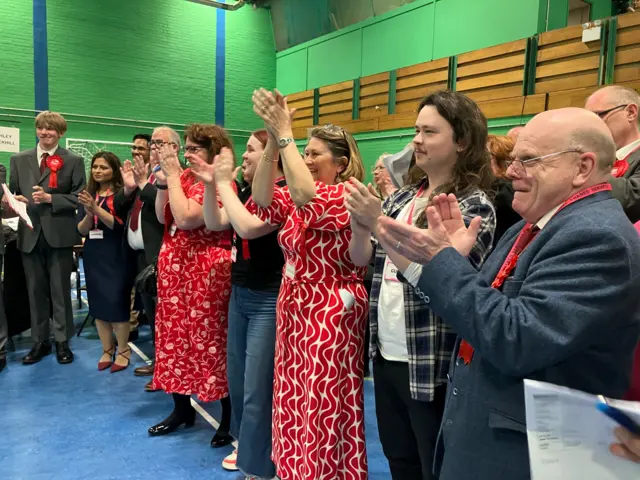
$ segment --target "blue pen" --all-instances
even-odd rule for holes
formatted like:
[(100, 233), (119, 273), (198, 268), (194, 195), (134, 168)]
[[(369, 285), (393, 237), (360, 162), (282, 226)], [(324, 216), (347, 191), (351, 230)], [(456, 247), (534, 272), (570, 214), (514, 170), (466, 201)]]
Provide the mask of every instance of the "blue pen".
[(158, 172), (161, 168), (161, 166), (159, 165), (155, 166), (153, 169), (153, 173), (154, 173)]
[(626, 429), (635, 435), (640, 435), (640, 427), (629, 415), (617, 408), (609, 404), (607, 399), (601, 395), (598, 398), (602, 401), (596, 405), (598, 409), (618, 424)]

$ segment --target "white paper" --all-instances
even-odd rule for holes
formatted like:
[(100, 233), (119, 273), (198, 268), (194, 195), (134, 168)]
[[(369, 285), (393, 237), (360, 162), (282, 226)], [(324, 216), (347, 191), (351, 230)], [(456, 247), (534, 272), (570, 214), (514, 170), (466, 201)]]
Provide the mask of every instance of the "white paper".
[[(547, 383), (524, 379), (527, 430), (532, 480), (623, 480), (640, 479), (640, 465), (613, 456), (609, 451), (609, 445), (615, 441), (613, 431), (617, 424), (596, 408), (599, 401), (597, 396)], [(636, 402), (609, 400), (609, 404), (618, 408), (640, 423), (640, 404)]]
[(395, 187), (399, 189), (404, 185), (404, 176), (407, 174), (413, 153), (413, 148), (410, 146), (398, 153), (386, 156), (383, 160), (383, 164), (389, 173), (391, 180)]
[(33, 229), (33, 225), (29, 216), (27, 212), (27, 204), (24, 203), (17, 200), (8, 188), (6, 184), (3, 183), (2, 186), (4, 193), (4, 197), (8, 200), (9, 204), (14, 211), (25, 224), (31, 229)]

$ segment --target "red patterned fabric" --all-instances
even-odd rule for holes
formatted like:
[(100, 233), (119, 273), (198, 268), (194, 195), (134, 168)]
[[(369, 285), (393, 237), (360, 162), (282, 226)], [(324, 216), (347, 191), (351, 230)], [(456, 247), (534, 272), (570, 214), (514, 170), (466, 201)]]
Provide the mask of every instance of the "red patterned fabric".
[[(258, 209), (258, 216), (272, 225), (282, 225), (278, 238), (286, 261), (295, 266), (295, 276), (291, 280), (285, 273), (278, 300), (273, 413), (273, 460), (277, 468), (277, 475), (283, 480), (366, 480), (367, 464), (364, 432), (363, 365), (364, 332), (367, 308), (367, 293), (362, 282), (367, 269), (355, 267), (349, 258), (348, 247), (351, 236), (350, 217), (344, 205), (344, 185), (328, 186), (317, 182), (317, 196), (303, 208), (295, 208), (287, 187), (276, 187), (271, 207)], [(356, 300), (346, 309), (339, 290), (348, 291)]]
[[(165, 209), (165, 234), (158, 261), (158, 304), (156, 314), (156, 361), (152, 386), (168, 393), (196, 394), (201, 401), (208, 402), (215, 401), (228, 395), (226, 368), (227, 317), (231, 286), (230, 232), (212, 232), (203, 227), (192, 230), (176, 230), (174, 235), (170, 234), (173, 218), (168, 203)], [(204, 185), (196, 181), (189, 169), (181, 175), (181, 184), (186, 197), (202, 205), (204, 190)]]

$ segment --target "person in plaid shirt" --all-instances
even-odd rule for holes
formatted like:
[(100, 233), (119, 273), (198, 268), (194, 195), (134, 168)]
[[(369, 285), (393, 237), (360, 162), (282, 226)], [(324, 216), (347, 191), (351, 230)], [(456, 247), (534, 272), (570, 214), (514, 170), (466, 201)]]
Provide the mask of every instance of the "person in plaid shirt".
[(449, 365), (457, 334), (442, 322), (410, 285), (398, 281), (396, 264), (407, 264), (395, 251), (386, 252), (376, 239), (376, 221), (381, 214), (427, 229), (425, 211), (433, 195), (441, 193), (455, 193), (467, 224), (476, 216), (483, 218), (477, 240), (469, 256), (470, 263), (478, 269), (490, 252), (496, 224), (494, 208), (485, 191), (490, 189), (492, 179), (489, 156), (486, 147), (488, 130), (486, 118), (474, 102), (461, 93), (442, 91), (427, 96), (419, 105), (414, 143), (416, 163), (425, 174), (419, 182), (405, 186), (381, 203), (370, 184), (367, 188), (353, 178), (346, 204), (352, 216), (351, 256), (356, 265), (367, 265), (375, 251), (375, 267), (370, 302), (371, 348), (374, 361), (375, 397), (379, 436), (394, 479), (412, 480), (437, 478), (432, 474), (434, 450), (443, 413)]

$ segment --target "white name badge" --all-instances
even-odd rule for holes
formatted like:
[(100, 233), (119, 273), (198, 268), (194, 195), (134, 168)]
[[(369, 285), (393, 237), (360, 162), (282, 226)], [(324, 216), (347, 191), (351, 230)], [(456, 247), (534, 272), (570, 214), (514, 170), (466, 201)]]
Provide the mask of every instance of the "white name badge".
[(399, 282), (398, 278), (397, 277), (398, 272), (398, 268), (393, 264), (389, 258), (388, 256), (385, 263), (384, 273), (385, 271), (384, 280), (388, 281)]
[(235, 263), (237, 258), (237, 249), (234, 245), (231, 250), (231, 261)]
[(285, 276), (290, 279), (294, 279), (295, 277), (296, 269), (294, 264), (290, 262), (287, 262), (285, 266)]
[(169, 231), (170, 235), (170, 236), (174, 236), (177, 230), (177, 226), (174, 222), (174, 224), (172, 224)]
[(103, 231), (98, 229), (94, 229), (89, 232), (89, 238), (93, 240), (99, 240), (104, 238), (104, 233)]

